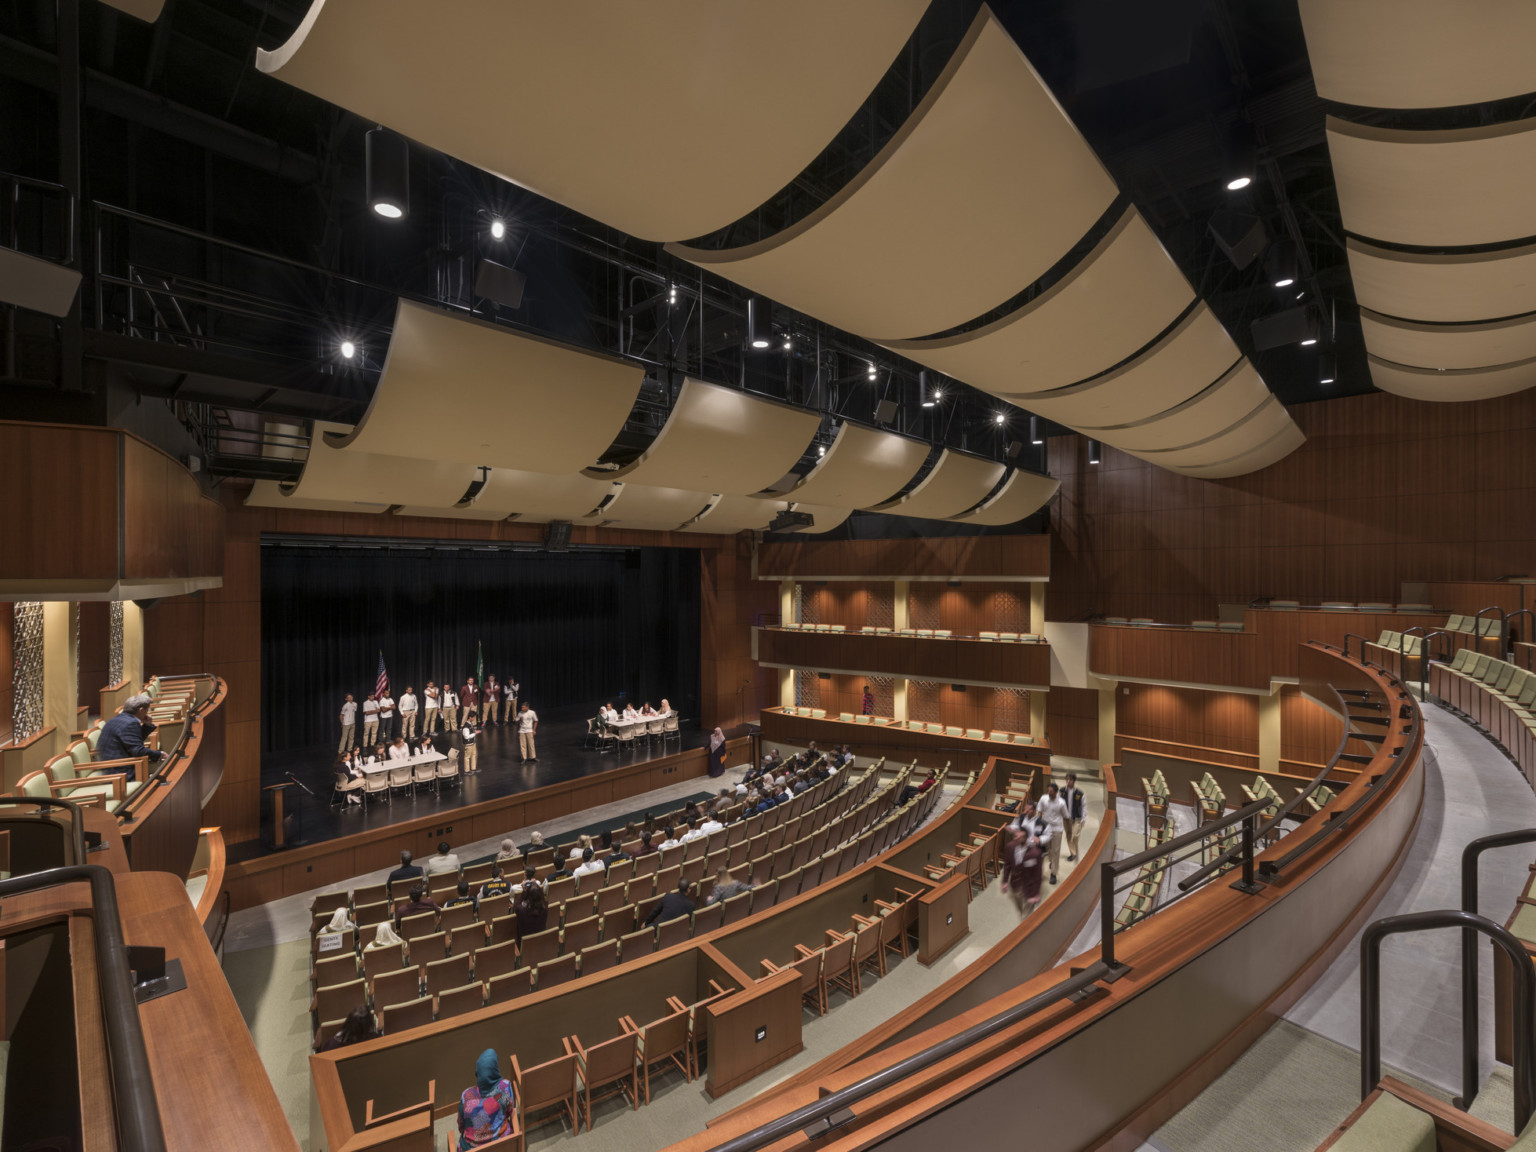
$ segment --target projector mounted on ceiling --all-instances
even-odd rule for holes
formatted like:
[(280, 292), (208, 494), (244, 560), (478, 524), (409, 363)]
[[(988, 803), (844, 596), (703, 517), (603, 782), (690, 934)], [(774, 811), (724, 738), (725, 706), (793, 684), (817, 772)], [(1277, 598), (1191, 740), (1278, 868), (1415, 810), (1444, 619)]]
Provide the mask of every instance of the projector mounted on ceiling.
[(774, 532), (787, 532), (800, 531), (814, 526), (814, 520), (813, 515), (809, 513), (785, 510), (777, 514), (768, 526), (768, 530)]

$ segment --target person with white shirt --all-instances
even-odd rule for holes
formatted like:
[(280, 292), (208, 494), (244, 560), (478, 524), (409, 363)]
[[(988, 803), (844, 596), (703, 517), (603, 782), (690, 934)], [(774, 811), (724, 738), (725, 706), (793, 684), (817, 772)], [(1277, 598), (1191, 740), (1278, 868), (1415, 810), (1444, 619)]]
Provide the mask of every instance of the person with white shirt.
[(669, 825), (665, 828), (663, 841), (657, 847), (658, 851), (665, 850), (669, 848), (680, 846), (682, 842), (676, 835), (673, 827)]
[(460, 731), (460, 737), (462, 745), (462, 768), (466, 774), (478, 771), (477, 731), (467, 719)]
[(462, 870), (459, 857), (452, 852), (448, 842), (444, 841), (438, 843), (436, 853), (423, 862), (423, 868), (426, 875), (430, 876), (435, 874), (450, 873), (457, 873)]
[(672, 711), (669, 701), (662, 697), (659, 709), (657, 714), (663, 718), (670, 715)]
[(605, 866), (602, 862), (595, 859), (593, 848), (589, 845), (582, 850), (581, 864), (575, 868), (573, 874), (578, 880), (585, 875), (597, 873), (605, 873)]
[(435, 732), (440, 710), (441, 694), (434, 682), (428, 681), (424, 691), (424, 708), (423, 733), (430, 736)]
[(590, 849), (592, 841), (590, 835), (584, 833), (570, 850), (567, 857), (568, 861), (576, 861), (584, 859), (584, 854)]
[(345, 775), (345, 782), (338, 780), (337, 787), (342, 791), (350, 805), (361, 805), (361, 799), (358, 791), (364, 787), (366, 777), (361, 768), (362, 754), (349, 751), (343, 754), (340, 771)]
[(457, 694), (450, 685), (444, 685), (441, 695), (443, 726), (446, 732), (451, 732), (458, 727), (458, 713), (459, 699)]
[(418, 709), (418, 700), (413, 691), (413, 687), (408, 685), (399, 702), (399, 709), (401, 718), (402, 734), (407, 740), (415, 738)]
[(710, 836), (724, 829), (724, 825), (712, 815), (705, 818), (700, 827), (699, 831), (706, 837)]
[(376, 694), (368, 694), (363, 703), (363, 714), (364, 728), (361, 745), (365, 748), (371, 748), (376, 744), (378, 737), (378, 724), (379, 706)]
[(519, 706), (518, 701), (520, 693), (520, 683), (514, 678), (510, 676), (503, 686), (503, 699), (505, 703), (505, 714), (509, 722), (517, 712)]
[(381, 738), (387, 741), (392, 739), (395, 735), (396, 701), (386, 693), (378, 698), (380, 732)]
[(482, 725), (495, 725), (500, 723), (501, 687), (496, 675), (491, 675), (486, 678), (483, 687)]
[(680, 842), (685, 844), (706, 838), (707, 834), (702, 828), (702, 821), (695, 826), (691, 827), (681, 835)]
[(397, 736), (388, 748), (388, 760), (393, 761), (405, 761), (410, 759), (411, 755), (410, 750), (406, 744), (403, 737)]
[(622, 715), (623, 721), (630, 722), (639, 719), (640, 715), (637, 709), (631, 704), (626, 706)]
[(1068, 811), (1067, 803), (1060, 798), (1058, 785), (1053, 782), (1048, 785), (1047, 794), (1041, 798), (1036, 807), (1037, 818), (1044, 822), (1049, 833), (1049, 841), (1044, 846), (1051, 884), (1057, 883), (1057, 870)]
[(523, 761), (537, 761), (535, 739), (538, 723), (538, 716), (527, 704), (523, 704), (517, 715), (520, 755)]
[(345, 754), (353, 747), (354, 740), (357, 705), (352, 694), (346, 694), (345, 699), (340, 712), (341, 736), (338, 753)]

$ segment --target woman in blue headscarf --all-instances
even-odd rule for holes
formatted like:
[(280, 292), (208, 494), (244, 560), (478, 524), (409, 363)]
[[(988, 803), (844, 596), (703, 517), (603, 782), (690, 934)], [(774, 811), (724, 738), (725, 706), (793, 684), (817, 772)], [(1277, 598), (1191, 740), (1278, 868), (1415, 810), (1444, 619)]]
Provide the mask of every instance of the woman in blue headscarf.
[(487, 1048), (476, 1061), (476, 1084), (462, 1092), (458, 1116), (459, 1139), (458, 1148), (463, 1152), (507, 1135), (511, 1132), (515, 1106), (515, 1096), (511, 1083), (500, 1076), (497, 1052)]

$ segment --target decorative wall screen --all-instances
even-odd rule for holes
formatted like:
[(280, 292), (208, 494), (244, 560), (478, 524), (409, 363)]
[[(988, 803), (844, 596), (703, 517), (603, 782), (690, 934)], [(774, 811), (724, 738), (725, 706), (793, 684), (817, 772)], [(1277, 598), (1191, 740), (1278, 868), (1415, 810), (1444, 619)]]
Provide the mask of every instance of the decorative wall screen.
[(43, 727), (44, 711), (44, 605), (40, 602), (16, 602), (14, 606), (12, 740), (18, 742), (27, 739)]
[[(867, 598), (867, 618), (865, 623), (872, 627), (894, 628), (894, 589), (876, 589), (869, 592)], [(879, 713), (889, 715), (889, 712)]]
[(994, 688), (993, 717), (993, 729), (1019, 733), (1028, 732), (1029, 714), (1028, 691), (1016, 688)]
[(908, 695), (908, 719), (931, 723), (941, 722), (942, 717), (939, 692), (942, 686), (938, 683), (913, 679), (909, 680)]
[(894, 690), (895, 678), (887, 676), (871, 676), (866, 679), (874, 699), (873, 714), (878, 716), (891, 717), (894, 713)]
[[(1006, 589), (991, 597), (994, 607), (994, 617), (993, 628), (998, 631), (1017, 632), (1031, 632), (1028, 600), (1012, 589)], [(1009, 730), (1024, 731), (1021, 728)]]
[(795, 584), (795, 606), (797, 618), (800, 623), (812, 624), (819, 623), (818, 598), (814, 595), (813, 591), (802, 584)]
[(793, 669), (796, 707), (820, 708), (820, 691), (817, 673), (809, 669)]
[(909, 602), (909, 627), (916, 629), (936, 629), (941, 628), (939, 606), (940, 589), (925, 588), (915, 583), (911, 591)]
[(110, 601), (109, 606), (109, 665), (107, 679), (108, 684), (113, 685), (120, 683), (123, 678), (124, 608), (122, 601)]

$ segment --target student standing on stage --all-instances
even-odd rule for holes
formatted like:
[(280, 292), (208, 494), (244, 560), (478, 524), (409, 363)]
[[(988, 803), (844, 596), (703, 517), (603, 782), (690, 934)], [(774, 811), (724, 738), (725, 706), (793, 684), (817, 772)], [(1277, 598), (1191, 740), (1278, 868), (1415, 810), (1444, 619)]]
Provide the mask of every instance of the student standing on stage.
[(499, 681), (493, 674), (487, 677), (483, 689), (482, 727), (499, 723), (500, 717), (500, 703), (501, 691)]
[(524, 761), (537, 760), (535, 742), (535, 736), (538, 724), (537, 714), (527, 704), (523, 704), (517, 715), (520, 752), (521, 757)]
[(416, 727), (418, 708), (418, 700), (414, 694), (412, 686), (408, 685), (399, 702), (403, 736), (407, 739), (414, 739), (416, 735)]
[(338, 752), (345, 755), (352, 747), (354, 740), (357, 705), (352, 694), (346, 694), (340, 713), (341, 731), (341, 737)]
[(466, 725), (478, 723), (479, 715), (480, 694), (476, 684), (475, 678), (470, 676), (460, 691), (460, 700), (463, 710), (463, 720)]
[(378, 740), (378, 723), (379, 707), (376, 694), (370, 693), (365, 699), (363, 706), (364, 729), (361, 746), (365, 748), (371, 748)]
[(460, 732), (462, 747), (462, 762), (463, 770), (466, 774), (478, 771), (477, 754), (477, 733), (467, 716)]
[(381, 737), (386, 740), (391, 740), (395, 734), (395, 727), (396, 705), (395, 700), (387, 693), (379, 698), (379, 720)]
[(448, 685), (444, 685), (442, 692), (442, 702), (443, 722), (445, 731), (451, 734), (458, 726), (458, 717), (459, 699), (457, 693)]
[(441, 701), (441, 694), (434, 682), (428, 680), (424, 693), (424, 734), (429, 735), (433, 734), (436, 729)]
[(520, 691), (520, 685), (515, 678), (509, 677), (503, 688), (503, 697), (506, 703), (505, 715), (509, 724), (518, 710), (518, 699)]

